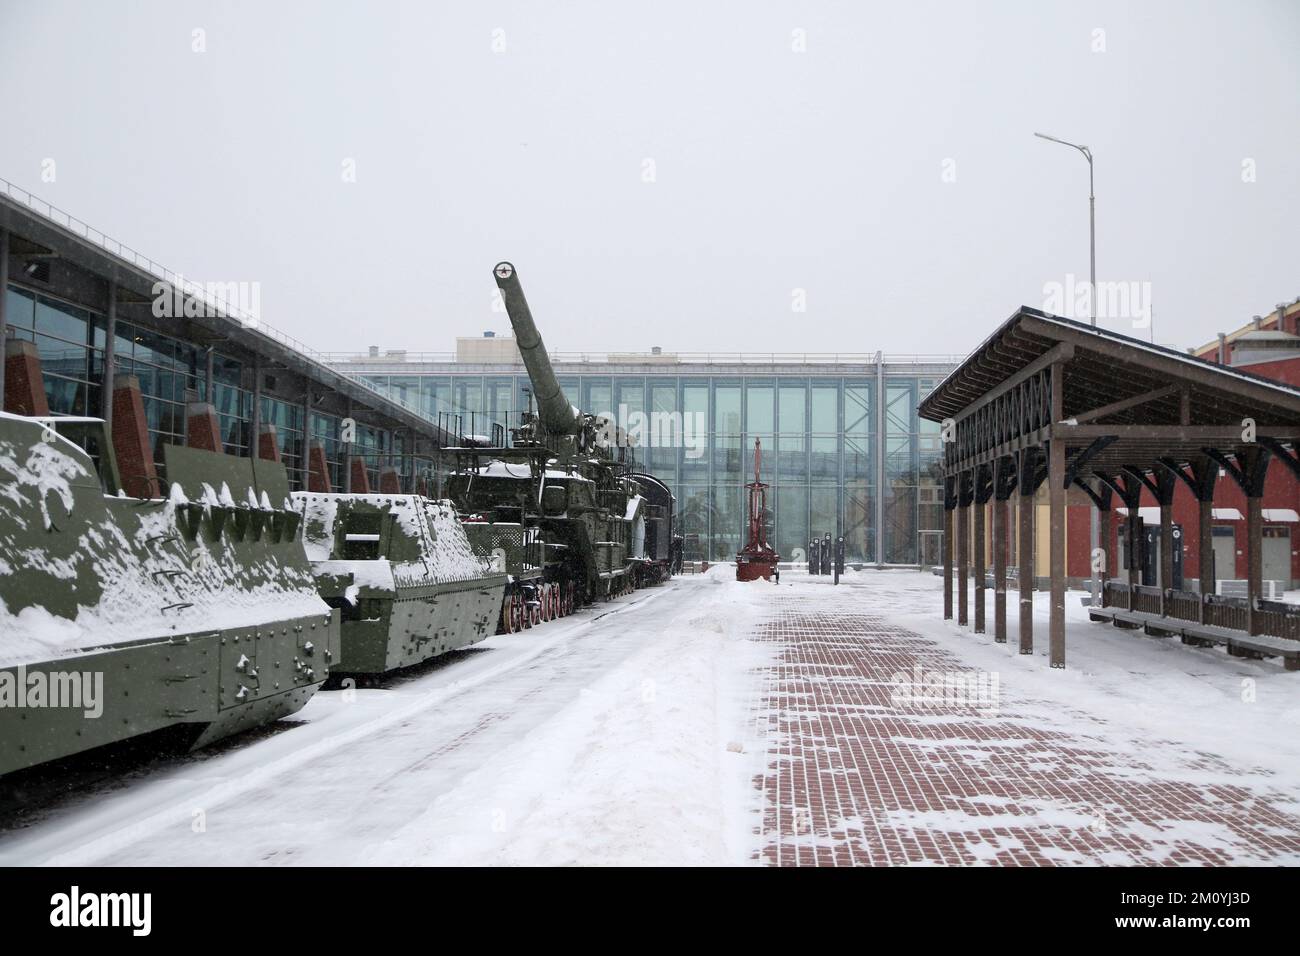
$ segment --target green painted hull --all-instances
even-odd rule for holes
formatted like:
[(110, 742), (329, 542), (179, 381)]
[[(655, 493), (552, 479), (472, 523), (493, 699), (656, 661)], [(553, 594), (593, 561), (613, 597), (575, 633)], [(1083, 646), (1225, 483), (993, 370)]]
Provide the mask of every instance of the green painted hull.
[(376, 675), (419, 664), (456, 649), (476, 643), (495, 633), (506, 582), (504, 574), (479, 580), (399, 589), (395, 595), (361, 598), (367, 611), (377, 613), (374, 618), (343, 620), (341, 658), (335, 670), (341, 673)]
[(172, 484), (165, 499), (131, 499), (103, 488), (91, 457), (59, 432), (60, 424), (0, 414), (0, 775), (170, 727), (191, 726), (196, 747), (299, 710), (323, 682), (340, 653), (340, 616), (320, 599), (303, 546), (300, 515), (286, 506), (288, 483), (281, 465), (169, 446), (164, 449)]
[(453, 650), (482, 640), (496, 631), (508, 576), (488, 569), (486, 561), (477, 554), (450, 504), (409, 495), (295, 493), (293, 497), (304, 518), (304, 539), (322, 599), (341, 613), (341, 657), (334, 672), (373, 676), (417, 665)]
[(261, 627), (199, 632), (167, 639), (139, 641), (96, 652), (25, 665), (0, 668), (0, 696), (6, 687), (21, 687), (30, 701), (35, 683), (53, 686), (52, 674), (98, 675), (102, 688), (92, 717), (85, 708), (90, 699), (80, 699), (77, 706), (17, 706), (12, 698), (0, 710), (0, 775), (148, 733), (182, 725), (194, 727), (193, 749), (297, 712), (328, 677), (329, 659), (337, 660), (340, 653), (338, 613), (288, 618)]

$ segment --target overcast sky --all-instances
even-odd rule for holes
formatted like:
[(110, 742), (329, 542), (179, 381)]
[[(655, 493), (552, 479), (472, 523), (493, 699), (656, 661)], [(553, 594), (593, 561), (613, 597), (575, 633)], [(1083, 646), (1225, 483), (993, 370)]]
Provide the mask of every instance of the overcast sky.
[(1043, 307), (1046, 284), (1088, 277), (1087, 162), (1075, 151), (1034, 138), (1035, 129), (1091, 146), (1096, 160), (1098, 279), (1150, 290), (1157, 341), (1194, 345), (1300, 294), (1300, 2), (808, 2), (506, 3), (40, 2), (0, 0), (1, 175), (195, 280), (260, 282), (263, 319), (323, 350), (451, 350), (455, 337), (509, 326), (493, 308), (493, 263), (513, 259), (549, 348), (965, 353), (1021, 303)]

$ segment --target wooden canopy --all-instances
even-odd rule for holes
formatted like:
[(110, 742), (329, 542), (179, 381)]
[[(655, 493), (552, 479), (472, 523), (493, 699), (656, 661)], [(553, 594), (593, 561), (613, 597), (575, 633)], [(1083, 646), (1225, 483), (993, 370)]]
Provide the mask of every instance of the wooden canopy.
[[(1022, 548), (1034, 546), (1023, 525), (1033, 517), (1027, 502), (1044, 480), (1050, 483), (1052, 665), (1064, 665), (1064, 493), (1072, 485), (1084, 490), (1109, 524), (1112, 493), (1134, 509), (1145, 487), (1161, 505), (1162, 566), (1172, 559), (1170, 507), (1177, 482), (1186, 482), (1202, 505), (1202, 553), (1210, 552), (1210, 502), (1221, 469), (1241, 486), (1251, 504), (1248, 515), (1250, 603), (1259, 598), (1259, 505), (1266, 469), (1274, 458), (1300, 478), (1300, 390), (1127, 336), (1022, 306), (921, 402), (919, 416), (942, 424), (946, 511), (960, 510), (956, 526), (960, 581), (960, 622), (965, 623), (966, 510), (994, 500), (993, 520), (1006, 519), (1002, 504), (1017, 490), (1021, 494)], [(974, 515), (977, 545), (976, 631), (983, 631), (982, 507)], [(1032, 651), (1032, 621), (1021, 615), (1021, 651)], [(1003, 588), (996, 585), (999, 639), (1004, 639)], [(1021, 603), (1032, 598), (1032, 575), (1021, 573)], [(1006, 541), (994, 528), (995, 578), (998, 573), (998, 546)], [(951, 616), (951, 574), (945, 587), (945, 615)], [(1141, 521), (1128, 521), (1135, 546)], [(1201, 595), (1214, 579), (1202, 572)], [(945, 564), (951, 566), (951, 542), (945, 542)], [(1130, 588), (1138, 586), (1130, 567)]]

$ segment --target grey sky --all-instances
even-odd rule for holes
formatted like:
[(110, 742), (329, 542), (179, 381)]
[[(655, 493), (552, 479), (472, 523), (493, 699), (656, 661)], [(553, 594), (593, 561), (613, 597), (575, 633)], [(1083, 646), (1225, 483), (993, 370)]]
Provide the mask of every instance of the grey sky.
[[(1194, 345), (1300, 294), (1300, 58), (1300, 3), (1279, 2), (983, 3), (662, 2), (658, 3), (71, 3), (0, 0), (0, 86), (6, 91), (0, 175), (196, 280), (261, 282), (263, 319), (323, 350), (451, 349), (455, 335), (509, 327), (491, 308), (495, 260), (513, 259), (550, 348), (964, 353), (1019, 304), (1044, 305), (1044, 282), (1088, 277), (1087, 165), (1077, 152), (1032, 138), (1036, 128), (1092, 147), (1097, 161), (1099, 279), (1151, 283), (1157, 341)], [(806, 289), (807, 312), (792, 312), (792, 290)], [(206, 53), (192, 52), (194, 28), (205, 30)], [(42, 160), (53, 158), (56, 181), (42, 182)], [(356, 183), (342, 181), (347, 158), (356, 160)], [(806, 53), (794, 52), (795, 30), (806, 31)], [(1245, 160), (1254, 161), (1255, 182), (1242, 182)], [(494, 52), (494, 30), (504, 31), (505, 52)]]

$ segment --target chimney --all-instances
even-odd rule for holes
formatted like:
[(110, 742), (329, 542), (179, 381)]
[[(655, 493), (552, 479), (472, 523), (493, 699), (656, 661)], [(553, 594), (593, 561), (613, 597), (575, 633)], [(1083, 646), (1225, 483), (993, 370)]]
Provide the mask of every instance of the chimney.
[(1255, 330), (1259, 331), (1262, 327), (1262, 318), (1259, 314), (1252, 316), (1252, 324)]
[(1219, 332), (1218, 337), (1219, 345), (1217, 362), (1221, 365), (1227, 365), (1227, 351), (1226, 334)]

